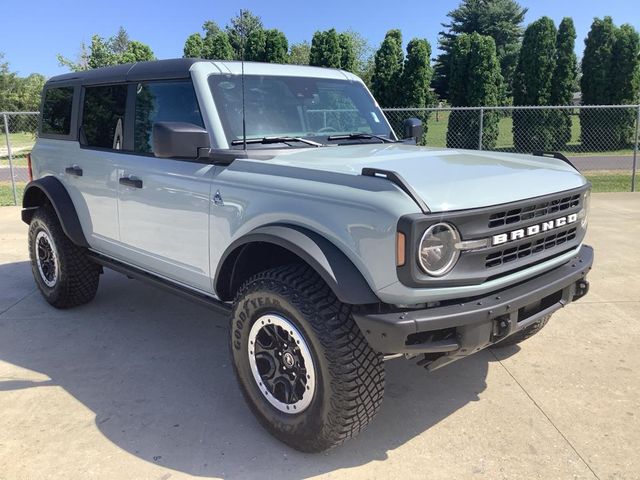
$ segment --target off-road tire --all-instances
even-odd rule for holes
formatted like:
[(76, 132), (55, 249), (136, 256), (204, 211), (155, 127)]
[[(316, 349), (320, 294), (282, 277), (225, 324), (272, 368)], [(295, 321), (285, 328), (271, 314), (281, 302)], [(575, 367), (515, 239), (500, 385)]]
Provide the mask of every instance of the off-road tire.
[(531, 337), (541, 331), (550, 319), (551, 314), (541, 317), (541, 318), (532, 324), (495, 344), (491, 345), (491, 348), (501, 348), (515, 345)]
[[(295, 449), (306, 452), (320, 452), (336, 446), (355, 436), (373, 419), (380, 409), (384, 391), (384, 368), (382, 355), (372, 350), (351, 316), (351, 306), (341, 303), (320, 277), (308, 265), (296, 264), (268, 270), (255, 275), (245, 282), (238, 292), (232, 311), (230, 335), (230, 346), (235, 370), (241, 390), (250, 408), (267, 431), (280, 440)], [(249, 361), (248, 339), (253, 323), (266, 314), (275, 314), (286, 318), (299, 330), (310, 350), (316, 373), (315, 391), (309, 405), (304, 411), (294, 414), (281, 412), (268, 402), (253, 378)]]
[[(50, 206), (44, 206), (37, 209), (30, 223), (28, 237), (28, 244), (32, 270), (36, 284), (47, 302), (59, 309), (65, 309), (84, 304), (92, 300), (95, 296), (98, 287), (100, 272), (100, 267), (88, 258), (84, 249), (76, 245), (66, 236), (54, 211)], [(59, 268), (57, 281), (52, 286), (48, 286), (43, 279), (38, 267), (36, 251), (36, 238), (42, 230), (54, 244), (57, 255)]]

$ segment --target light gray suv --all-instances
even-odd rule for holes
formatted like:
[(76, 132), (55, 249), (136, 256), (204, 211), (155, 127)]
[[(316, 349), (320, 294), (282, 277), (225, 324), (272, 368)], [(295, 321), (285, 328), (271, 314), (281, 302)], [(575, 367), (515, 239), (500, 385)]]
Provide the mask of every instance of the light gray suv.
[(273, 435), (298, 450), (318, 452), (339, 444), (360, 432), (379, 411), (384, 391), (384, 360), (404, 355), (431, 371), (489, 346), (515, 344), (540, 331), (554, 311), (585, 295), (594, 252), (584, 244), (590, 185), (560, 153), (527, 155), (417, 147), (414, 140), (422, 135), (421, 121), (409, 118), (402, 127), (405, 138), (400, 141), (361, 79), (347, 72), (309, 67), (252, 63), (241, 63), (181, 59), (123, 65), (54, 77), (45, 84), (38, 139), (31, 155), (32, 180), (24, 192), (22, 219), (29, 224), (29, 249), (35, 281), (47, 301), (59, 309), (87, 303), (95, 296), (103, 266), (142, 279), (229, 314), (229, 344), (241, 390), (256, 417)]

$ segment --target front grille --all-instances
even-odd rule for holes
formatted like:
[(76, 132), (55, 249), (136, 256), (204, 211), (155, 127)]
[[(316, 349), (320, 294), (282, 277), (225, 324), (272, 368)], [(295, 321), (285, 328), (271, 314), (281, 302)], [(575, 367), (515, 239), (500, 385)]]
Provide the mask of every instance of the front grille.
[(514, 225), (531, 219), (545, 217), (572, 208), (579, 206), (581, 201), (581, 193), (571, 195), (538, 203), (535, 203), (511, 210), (498, 212), (493, 214), (489, 217), (488, 228), (495, 228), (507, 225)]
[(485, 261), (485, 267), (488, 269), (506, 264), (529, 256), (536, 255), (571, 241), (576, 238), (576, 226), (567, 230), (552, 234), (536, 240), (513, 247), (494, 252), (486, 256)]

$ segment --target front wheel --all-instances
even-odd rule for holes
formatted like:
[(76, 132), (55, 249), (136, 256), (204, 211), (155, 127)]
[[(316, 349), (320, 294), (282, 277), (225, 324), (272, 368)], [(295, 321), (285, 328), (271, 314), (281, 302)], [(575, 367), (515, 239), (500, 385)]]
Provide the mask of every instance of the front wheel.
[(306, 265), (291, 265), (259, 273), (245, 283), (238, 294), (232, 311), (231, 348), (235, 369), (242, 392), (249, 406), (263, 426), (277, 438), (295, 449), (307, 452), (319, 452), (336, 446), (356, 435), (374, 418), (380, 407), (384, 390), (384, 369), (382, 357), (371, 349), (351, 316), (351, 307), (340, 302), (317, 274)]

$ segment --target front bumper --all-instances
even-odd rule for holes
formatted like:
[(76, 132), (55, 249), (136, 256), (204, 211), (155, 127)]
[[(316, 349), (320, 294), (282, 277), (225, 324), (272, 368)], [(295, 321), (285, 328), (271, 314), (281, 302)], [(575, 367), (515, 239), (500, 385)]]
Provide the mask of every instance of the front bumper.
[(593, 249), (585, 244), (569, 262), (552, 270), (513, 286), (480, 297), (452, 302), (439, 306), (418, 310), (406, 310), (388, 313), (356, 312), (353, 317), (374, 350), (387, 354), (427, 354), (428, 368), (433, 370), (498, 342), (586, 294), (588, 290), (587, 274), (593, 264)]

